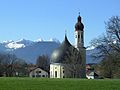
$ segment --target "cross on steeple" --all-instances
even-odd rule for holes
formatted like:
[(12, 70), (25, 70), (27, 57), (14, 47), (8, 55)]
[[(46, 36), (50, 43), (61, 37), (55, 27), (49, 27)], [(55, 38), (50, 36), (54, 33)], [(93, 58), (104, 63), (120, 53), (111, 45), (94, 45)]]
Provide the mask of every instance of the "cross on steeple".
[(78, 13), (79, 15), (80, 17), (80, 12)]

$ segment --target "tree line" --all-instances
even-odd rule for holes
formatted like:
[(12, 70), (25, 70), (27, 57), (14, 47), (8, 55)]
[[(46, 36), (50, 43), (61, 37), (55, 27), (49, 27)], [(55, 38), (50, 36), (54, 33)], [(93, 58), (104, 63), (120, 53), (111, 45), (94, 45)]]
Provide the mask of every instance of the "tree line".
[(48, 72), (49, 72), (49, 57), (47, 55), (43, 55), (39, 56), (38, 57), (36, 61), (36, 64), (33, 64), (25, 62), (25, 60), (18, 58), (13, 54), (0, 53), (0, 77), (4, 76), (7, 77), (17, 77), (15, 76), (22, 77), (29, 76), (29, 72), (32, 70), (30, 68), (40, 67), (42, 69)]

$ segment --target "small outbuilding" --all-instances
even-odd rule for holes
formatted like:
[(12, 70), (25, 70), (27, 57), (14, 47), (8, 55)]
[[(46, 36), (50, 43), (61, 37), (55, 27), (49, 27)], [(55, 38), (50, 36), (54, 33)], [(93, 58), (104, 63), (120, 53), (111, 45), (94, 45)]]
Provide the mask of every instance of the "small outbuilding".
[(99, 78), (98, 74), (97, 74), (93, 71), (89, 72), (86, 73), (86, 78), (89, 79), (98, 79)]
[(29, 74), (29, 77), (48, 77), (48, 72), (47, 72), (39, 67), (35, 67), (37, 68), (32, 69)]

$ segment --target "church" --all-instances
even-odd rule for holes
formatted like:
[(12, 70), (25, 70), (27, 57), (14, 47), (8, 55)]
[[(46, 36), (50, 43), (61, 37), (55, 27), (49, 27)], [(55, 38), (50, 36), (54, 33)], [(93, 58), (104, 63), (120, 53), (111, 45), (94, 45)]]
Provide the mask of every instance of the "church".
[[(68, 39), (67, 38), (66, 34), (64, 40), (62, 43), (58, 48), (54, 50), (51, 56), (50, 65), (50, 78), (85, 78), (86, 76), (85, 68), (86, 60), (86, 48), (84, 46), (84, 26), (82, 22), (81, 21), (81, 16), (79, 15), (77, 19), (77, 23), (75, 24), (75, 28), (74, 32), (75, 36), (74, 39), (75, 37), (75, 45), (71, 45)], [(64, 62), (67, 60), (67, 63)], [(74, 52), (77, 51), (77, 53)], [(69, 55), (66, 54), (69, 53)], [(78, 67), (76, 68), (73, 67)], [(71, 63), (72, 61), (73, 63)], [(79, 63), (80, 61), (80, 65)], [(74, 63), (74, 65), (72, 64)], [(77, 70), (77, 74), (76, 72)], [(73, 73), (74, 72), (76, 73)]]

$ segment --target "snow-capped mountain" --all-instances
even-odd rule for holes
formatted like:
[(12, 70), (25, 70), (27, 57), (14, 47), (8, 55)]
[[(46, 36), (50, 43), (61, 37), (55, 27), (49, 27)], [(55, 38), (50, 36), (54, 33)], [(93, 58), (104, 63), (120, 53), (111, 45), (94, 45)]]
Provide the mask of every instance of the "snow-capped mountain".
[(92, 50), (96, 48), (93, 46), (89, 46), (85, 49), (88, 50)]
[(15, 42), (19, 44), (25, 44), (23, 45), (27, 46), (33, 43), (34, 42), (29, 40), (23, 39), (21, 39)]
[(3, 41), (2, 44), (7, 44), (13, 42), (13, 40), (5, 40), (7, 41)]
[(50, 38), (50, 40), (48, 41), (60, 43), (60, 41), (55, 38)]
[(34, 43), (32, 45), (22, 48), (17, 49), (12, 52), (17, 56), (19, 56), (19, 57), (24, 59), (28, 61), (28, 62), (35, 63), (38, 56), (43, 55), (48, 55), (50, 58), (52, 51), (53, 53), (53, 50), (57, 48), (57, 46), (58, 48), (60, 44), (55, 42), (51, 42), (46, 41), (42, 42)]
[[(11, 40), (7, 41), (2, 41), (4, 42), (0, 43), (0, 52), (3, 52), (15, 54), (18, 58), (21, 58), (27, 61), (27, 62), (34, 63), (35, 63), (38, 56), (41, 55), (48, 55), (50, 58), (52, 51), (53, 53), (53, 50), (57, 48), (57, 46), (58, 48), (60, 44), (59, 40), (55, 39), (50, 38), (52, 39), (44, 41), (42, 40), (44, 39), (39, 39), (34, 41), (23, 39), (22, 39), (15, 41)], [(91, 53), (96, 52), (96, 51), (95, 47), (88, 47), (86, 53), (86, 63), (97, 63), (97, 61), (94, 61), (91, 57)]]
[(19, 44), (15, 42), (12, 42), (8, 44), (4, 47), (12, 49), (24, 48), (26, 46), (23, 44)]
[(21, 58), (27, 61), (27, 62), (34, 63), (35, 63), (37, 58), (39, 55), (44, 55), (42, 54), (50, 56), (53, 50), (59, 46), (61, 44), (59, 43), (58, 42), (57, 38), (55, 42), (55, 40), (53, 41), (49, 40), (47, 41), (39, 40), (39, 41), (37, 40), (33, 41), (22, 39), (19, 40), (15, 41), (11, 40), (9, 41), (5, 41), (1, 43), (0, 44), (0, 52), (4, 52), (14, 54), (19, 58)]
[(40, 38), (34, 41), (35, 42), (42, 42), (43, 40), (44, 39)]
[(17, 41), (10, 40), (8, 41), (3, 41), (2, 44), (5, 45), (6, 48), (10, 49), (14, 49), (23, 48), (32, 44), (33, 42), (33, 41), (22, 39), (21, 39)]

